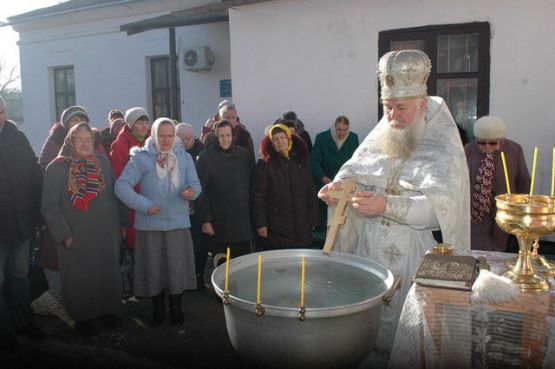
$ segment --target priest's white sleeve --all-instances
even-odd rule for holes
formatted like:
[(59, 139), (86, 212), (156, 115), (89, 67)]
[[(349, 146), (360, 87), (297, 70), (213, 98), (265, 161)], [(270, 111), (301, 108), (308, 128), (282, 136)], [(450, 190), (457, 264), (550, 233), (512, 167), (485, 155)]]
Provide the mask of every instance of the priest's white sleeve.
[(420, 230), (427, 229), (439, 229), (439, 223), (431, 203), (424, 195), (414, 196), (410, 197), (404, 196), (400, 196), (386, 195), (386, 209), (383, 215), (386, 218), (398, 223), (405, 224), (412, 228)]

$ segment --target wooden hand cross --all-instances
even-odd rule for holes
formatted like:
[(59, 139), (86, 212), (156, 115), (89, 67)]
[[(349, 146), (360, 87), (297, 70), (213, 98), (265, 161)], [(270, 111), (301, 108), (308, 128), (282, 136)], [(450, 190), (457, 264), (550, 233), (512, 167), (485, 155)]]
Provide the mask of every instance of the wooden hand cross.
[(346, 220), (346, 216), (345, 213), (347, 205), (351, 200), (351, 199), (354, 194), (356, 186), (356, 182), (352, 179), (347, 179), (341, 182), (341, 191), (328, 191), (329, 196), (339, 200), (332, 219), (328, 219), (328, 224), (329, 228), (327, 232), (326, 238), (323, 250), (326, 254), (330, 254), (332, 250), (339, 231), (339, 226), (344, 224)]

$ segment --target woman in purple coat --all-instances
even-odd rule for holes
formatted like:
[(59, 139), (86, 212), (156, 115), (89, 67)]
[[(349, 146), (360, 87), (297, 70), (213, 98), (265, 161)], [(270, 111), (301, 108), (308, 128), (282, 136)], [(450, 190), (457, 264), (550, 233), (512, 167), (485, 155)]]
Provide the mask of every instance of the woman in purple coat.
[(530, 189), (530, 176), (526, 164), (522, 148), (519, 144), (506, 138), (506, 126), (502, 119), (494, 116), (484, 116), (476, 121), (474, 127), (475, 141), (468, 143), (465, 147), (465, 152), (469, 169), (471, 197), (471, 248), (480, 250), (497, 251), (506, 251), (509, 235), (498, 227), (495, 220), (496, 212), (495, 195), (507, 193), (504, 172), (500, 153), (504, 152), (506, 160), (511, 193), (528, 193)]

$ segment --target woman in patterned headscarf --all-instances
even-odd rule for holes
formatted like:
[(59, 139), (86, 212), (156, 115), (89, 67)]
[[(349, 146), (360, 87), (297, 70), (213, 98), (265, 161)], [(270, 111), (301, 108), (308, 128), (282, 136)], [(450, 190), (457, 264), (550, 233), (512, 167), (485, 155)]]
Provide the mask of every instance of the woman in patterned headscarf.
[[(201, 191), (193, 160), (181, 145), (175, 145), (176, 139), (174, 123), (168, 118), (158, 118), (153, 124), (151, 134), (144, 146), (136, 150), (116, 183), (116, 194), (128, 207), (135, 210), (135, 227), (136, 231), (134, 277), (134, 292), (136, 296), (151, 297), (153, 303), (152, 326), (160, 326), (164, 321), (165, 311), (164, 302), (166, 288), (169, 292), (170, 319), (173, 326), (184, 324), (184, 318), (181, 306), (181, 298), (183, 291), (197, 288), (193, 246), (190, 231), (189, 207), (188, 202), (195, 199)], [(140, 193), (135, 192), (134, 187), (140, 183)]]
[(114, 176), (108, 160), (102, 155), (94, 154), (94, 140), (92, 130), (86, 122), (81, 122), (70, 129), (59, 156), (46, 168), (42, 197), (42, 214), (57, 244), (60, 266), (61, 286), (64, 305), (69, 315), (77, 322), (76, 327), (81, 335), (88, 337), (98, 334), (96, 320), (114, 328), (122, 322), (119, 315), (121, 300), (121, 290), (119, 270), (119, 249), (122, 225), (128, 221), (124, 207), (118, 207), (118, 202), (113, 191)]

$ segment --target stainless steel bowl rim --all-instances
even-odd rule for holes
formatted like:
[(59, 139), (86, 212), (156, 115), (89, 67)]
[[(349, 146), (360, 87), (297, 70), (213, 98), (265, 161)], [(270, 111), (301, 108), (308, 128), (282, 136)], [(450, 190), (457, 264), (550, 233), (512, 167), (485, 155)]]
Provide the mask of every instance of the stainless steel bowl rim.
[[(306, 307), (306, 318), (311, 318), (341, 316), (356, 313), (382, 303), (382, 297), (391, 287), (394, 281), (394, 277), (390, 270), (375, 261), (351, 254), (339, 252), (334, 252), (330, 255), (325, 254), (322, 250), (304, 249), (285, 249), (260, 252), (247, 255), (237, 258), (232, 258), (230, 262), (230, 273), (240, 266), (248, 267), (258, 265), (258, 255), (263, 255), (263, 263), (273, 259), (281, 259), (285, 258), (289, 259), (293, 257), (300, 258), (304, 256), (313, 260), (333, 258), (335, 262), (357, 266), (382, 278), (386, 286), (385, 290), (375, 296), (353, 304), (333, 306), (334, 307), (316, 308)], [(297, 317), (299, 313), (299, 308), (284, 307), (264, 304), (262, 297), (261, 305), (265, 310), (265, 314), (280, 317)], [(229, 296), (230, 304), (245, 310), (254, 312), (256, 304), (255, 302), (239, 298), (230, 293)], [(218, 296), (223, 298), (223, 291), (215, 281), (217, 275), (222, 274), (222, 285), (225, 278), (225, 262), (215, 269), (211, 276), (212, 284)], [(384, 272), (380, 272), (378, 268), (382, 268)]]

